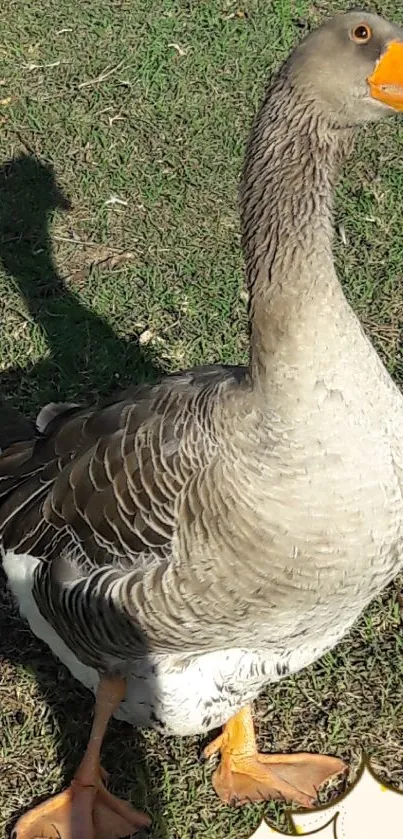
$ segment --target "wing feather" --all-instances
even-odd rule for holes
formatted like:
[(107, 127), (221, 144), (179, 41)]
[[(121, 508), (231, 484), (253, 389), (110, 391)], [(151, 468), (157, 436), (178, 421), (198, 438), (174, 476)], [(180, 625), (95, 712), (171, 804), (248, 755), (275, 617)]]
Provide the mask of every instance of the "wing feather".
[[(120, 400), (93, 412), (69, 405), (41, 411), (40, 433), (34, 439), (12, 445), (0, 457), (0, 536), (3, 549), (32, 555), (40, 559), (35, 585), (35, 598), (42, 614), (83, 661), (101, 669), (113, 657), (121, 659), (144, 653), (147, 643), (147, 620), (153, 619), (148, 605), (141, 625), (137, 622), (136, 604), (129, 599), (148, 568), (159, 591), (155, 601), (162, 608), (168, 594), (163, 580), (165, 571), (172, 559), (173, 538), (178, 524), (178, 497), (184, 493), (187, 485), (193, 488), (183, 509), (190, 519), (200, 512), (201, 496), (197, 490), (197, 478), (215, 446), (210, 438), (211, 405), (224, 382), (232, 387), (245, 378), (243, 368), (213, 367), (167, 377), (159, 384), (133, 390)], [(170, 649), (168, 637), (163, 644)]]

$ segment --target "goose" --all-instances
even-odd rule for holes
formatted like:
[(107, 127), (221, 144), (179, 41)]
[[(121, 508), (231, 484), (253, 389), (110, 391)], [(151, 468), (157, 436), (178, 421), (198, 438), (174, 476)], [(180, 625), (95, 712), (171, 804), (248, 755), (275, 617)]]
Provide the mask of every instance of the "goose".
[(87, 748), (70, 787), (22, 816), (15, 826), (14, 839), (118, 839), (149, 824), (149, 817), (108, 792), (100, 758), (103, 738), (111, 715), (168, 734), (186, 736), (222, 727), (222, 733), (205, 748), (205, 757), (221, 754), (212, 784), (227, 804), (280, 798), (312, 807), (320, 784), (347, 768), (338, 756), (307, 754), (260, 754), (256, 747), (251, 704), (265, 685), (301, 670), (339, 642), (363, 610), (403, 567), (403, 400), (342, 292), (332, 257), (332, 196), (337, 173), (350, 152), (356, 127), (403, 110), (403, 30), (374, 14), (354, 11), (325, 21), (297, 46), (269, 86), (252, 127), (240, 187), (242, 235), (250, 313), (250, 358), (247, 367), (215, 365), (168, 376), (157, 384), (142, 386), (96, 411), (70, 404), (46, 405), (38, 416), (34, 438), (11, 445), (0, 457), (0, 524), (2, 561), (11, 591), (33, 631), (95, 696), (93, 725)]

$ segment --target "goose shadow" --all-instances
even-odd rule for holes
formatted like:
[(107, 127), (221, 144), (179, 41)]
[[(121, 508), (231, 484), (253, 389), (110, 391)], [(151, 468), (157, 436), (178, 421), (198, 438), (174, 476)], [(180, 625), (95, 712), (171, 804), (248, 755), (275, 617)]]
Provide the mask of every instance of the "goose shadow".
[[(24, 153), (0, 166), (0, 264), (6, 279), (23, 303), (22, 312), (46, 338), (48, 357), (36, 363), (26, 362), (0, 373), (0, 448), (33, 432), (35, 414), (42, 403), (59, 400), (94, 401), (94, 395), (107, 398), (117, 391), (116, 372), (119, 369), (119, 388), (155, 379), (162, 373), (140, 347), (137, 340), (124, 341), (117, 336), (107, 322), (84, 306), (76, 295), (69, 290), (55, 263), (49, 225), (54, 212), (71, 210), (71, 203), (58, 186), (52, 166), (33, 155)], [(0, 569), (0, 670), (8, 665), (30, 669), (53, 718), (53, 728), (57, 733), (57, 754), (65, 783), (69, 782), (88, 742), (94, 699), (51, 654), (47, 646), (33, 636), (12, 602)], [(109, 727), (103, 751), (105, 766), (118, 781), (114, 791), (119, 795), (130, 797), (137, 807), (148, 809), (154, 820), (153, 836), (164, 839), (166, 832), (162, 821), (163, 799), (162, 769), (153, 761), (151, 774), (144, 736), (125, 723), (113, 720)], [(22, 727), (26, 724), (23, 712), (17, 709), (11, 724)], [(0, 300), (0, 320), (7, 316), (8, 300)], [(38, 802), (24, 801), (24, 810)], [(21, 812), (14, 812), (9, 829)], [(26, 405), (31, 416), (26, 417)]]

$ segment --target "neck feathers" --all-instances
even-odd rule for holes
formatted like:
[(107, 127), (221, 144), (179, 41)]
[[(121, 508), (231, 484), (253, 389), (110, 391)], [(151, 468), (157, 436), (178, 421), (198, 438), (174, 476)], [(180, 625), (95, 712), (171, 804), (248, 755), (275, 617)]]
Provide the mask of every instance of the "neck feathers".
[(309, 336), (302, 334), (322, 304), (340, 288), (335, 273), (332, 254), (332, 192), (341, 164), (352, 145), (351, 132), (338, 129), (331, 125), (306, 92), (296, 91), (287, 75), (282, 74), (269, 91), (256, 118), (250, 137), (241, 184), (242, 239), (246, 263), (246, 274), (250, 298), (251, 338), (251, 372), (255, 386), (270, 381), (278, 359), (288, 360), (291, 365), (309, 343)]

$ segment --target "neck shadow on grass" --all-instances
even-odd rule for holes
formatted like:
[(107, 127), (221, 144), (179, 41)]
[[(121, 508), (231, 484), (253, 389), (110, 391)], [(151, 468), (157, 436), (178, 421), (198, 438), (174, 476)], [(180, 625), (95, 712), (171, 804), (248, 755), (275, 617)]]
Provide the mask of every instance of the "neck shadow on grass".
[[(144, 354), (137, 340), (127, 341), (120, 339), (106, 321), (86, 308), (66, 286), (56, 267), (49, 227), (54, 211), (68, 211), (71, 205), (58, 186), (52, 166), (30, 154), (23, 154), (0, 165), (0, 265), (6, 279), (24, 302), (26, 315), (44, 334), (48, 350), (47, 358), (36, 363), (27, 363), (0, 372), (0, 447), (32, 434), (36, 414), (40, 406), (50, 401), (86, 401), (96, 395), (105, 398), (117, 390), (116, 370), (119, 370), (119, 388), (155, 380), (161, 372)], [(0, 686), (4, 676), (6, 689), (13, 681), (7, 668), (14, 674), (26, 669), (32, 671), (53, 720), (52, 729), (59, 732), (57, 751), (67, 784), (83, 754), (89, 734), (94, 700), (52, 656), (48, 648), (32, 635), (25, 622), (21, 620), (5, 589), (5, 580), (0, 578)], [(129, 795), (138, 808), (145, 807), (154, 817), (158, 839), (165, 839), (165, 830), (162, 821), (162, 773), (156, 765), (149, 767), (146, 744), (142, 735), (126, 724), (111, 721), (103, 752), (106, 766), (119, 785), (113, 790), (119, 795)], [(18, 706), (10, 723), (26, 731), (28, 723)], [(7, 318), (8, 299), (0, 301), (0, 320)], [(37, 802), (26, 800), (24, 810)], [(15, 812), (12, 821), (21, 814)]]
[[(7, 430), (14, 437), (19, 433), (15, 427), (16, 411), (34, 416), (42, 405), (52, 401), (82, 401), (90, 404), (128, 386), (155, 380), (162, 373), (136, 338), (126, 340), (117, 336), (107, 321), (87, 308), (67, 286), (56, 267), (50, 230), (50, 223), (55, 212), (68, 212), (72, 206), (57, 184), (52, 166), (31, 155), (23, 154), (0, 165), (0, 270), (24, 304), (17, 313), (11, 308), (11, 315), (26, 321), (43, 336), (47, 349), (47, 358), (35, 363), (23, 362), (0, 373), (0, 407), (3, 411), (0, 433), (0, 447), (7, 439)], [(6, 299), (0, 302), (0, 319), (6, 321), (11, 302)], [(7, 422), (7, 412), (14, 418)]]

